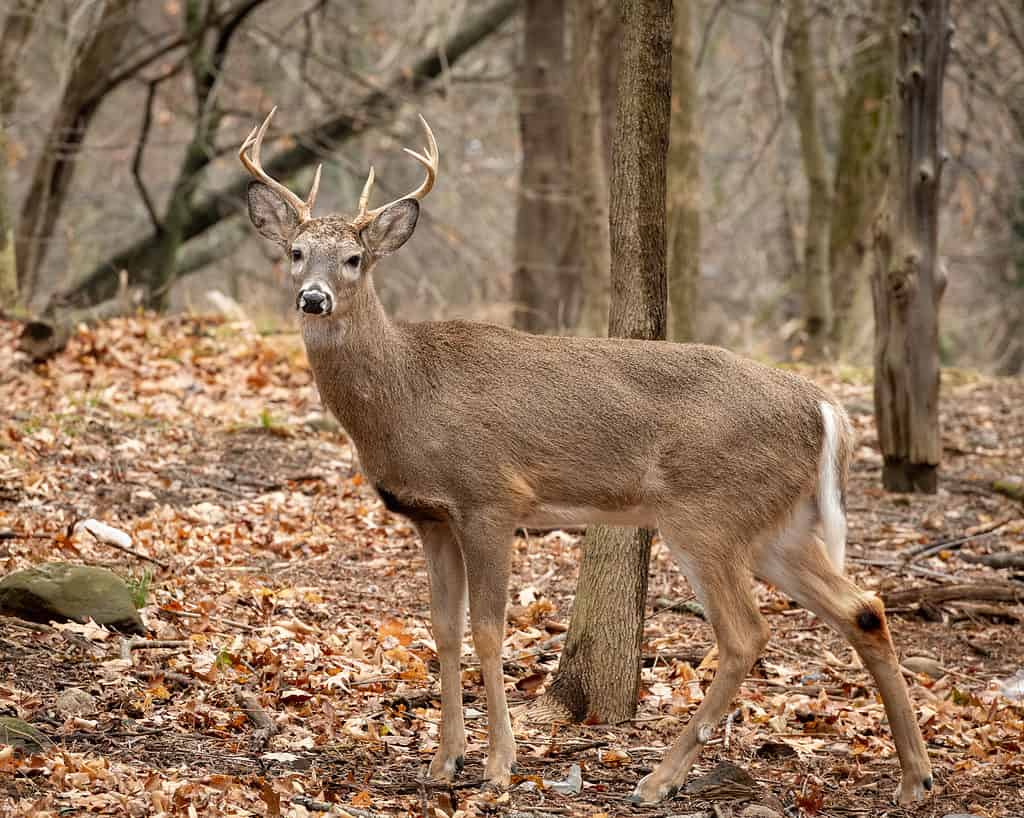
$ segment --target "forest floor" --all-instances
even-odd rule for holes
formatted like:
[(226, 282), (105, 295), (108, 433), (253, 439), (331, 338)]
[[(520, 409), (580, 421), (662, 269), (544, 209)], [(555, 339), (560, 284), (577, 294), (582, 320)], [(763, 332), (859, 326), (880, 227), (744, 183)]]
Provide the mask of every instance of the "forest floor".
[[(0, 574), (54, 559), (106, 566), (144, 586), (143, 616), (154, 639), (185, 640), (179, 647), (121, 652), (121, 636), (91, 625), (32, 632), (9, 620), (0, 622), (0, 714), (24, 717), (56, 741), (55, 749), (25, 759), (0, 748), (0, 815), (311, 815), (398, 815), (643, 816), (740, 814), (751, 803), (794, 815), (877, 816), (1024, 815), (1024, 702), (1001, 695), (1000, 684), (1024, 669), (1024, 605), (1010, 601), (927, 601), (927, 589), (966, 582), (1024, 589), (1024, 568), (999, 570), (967, 560), (986, 553), (1024, 552), (1024, 506), (993, 491), (992, 481), (1024, 471), (1024, 382), (946, 371), (942, 399), (945, 458), (938, 495), (895, 496), (882, 493), (869, 378), (863, 370), (838, 367), (802, 370), (839, 395), (851, 413), (860, 441), (851, 484), (848, 571), (862, 586), (890, 596), (890, 627), (902, 657), (931, 657), (946, 670), (940, 679), (907, 673), (937, 782), (931, 799), (907, 809), (892, 806), (899, 768), (883, 710), (868, 676), (841, 638), (769, 586), (757, 585), (758, 600), (773, 629), (773, 640), (743, 686), (727, 731), (719, 730), (690, 776), (694, 782), (726, 760), (749, 772), (753, 784), (685, 792), (669, 803), (641, 809), (624, 801), (698, 703), (714, 672), (711, 628), (692, 614), (665, 609), (664, 602), (690, 599), (688, 587), (660, 543), (653, 550), (642, 691), (636, 720), (620, 725), (518, 726), (519, 772), (508, 793), (481, 789), (485, 739), (483, 692), (469, 642), (463, 654), (469, 749), (464, 775), (453, 788), (424, 780), (440, 722), (437, 664), (430, 632), (426, 571), (410, 526), (388, 513), (361, 479), (343, 433), (324, 416), (297, 335), (260, 336), (249, 326), (189, 317), (120, 319), (78, 333), (59, 357), (36, 368), (14, 352), (16, 325), (0, 324)], [(505, 651), (507, 690), (514, 705), (534, 698), (555, 669), (569, 618), (579, 556), (577, 538), (559, 532), (517, 541)], [(73, 530), (83, 518), (98, 518), (131, 534), (133, 547), (162, 566), (125, 554)], [(89, 718), (59, 716), (54, 697), (72, 685), (95, 696), (100, 710)], [(276, 732), (260, 731), (242, 708), (253, 694)], [(574, 763), (582, 769), (582, 792), (566, 795), (550, 782), (566, 779)], [(933, 557), (905, 559), (914, 548), (943, 543)]]

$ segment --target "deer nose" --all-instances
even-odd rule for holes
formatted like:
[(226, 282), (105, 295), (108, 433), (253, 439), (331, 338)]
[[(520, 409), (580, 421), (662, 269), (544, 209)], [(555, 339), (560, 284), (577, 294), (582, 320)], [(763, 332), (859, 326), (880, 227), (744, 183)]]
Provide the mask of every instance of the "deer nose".
[(328, 315), (332, 310), (332, 301), (329, 294), (319, 289), (308, 289), (300, 291), (297, 300), (297, 306), (302, 312), (313, 315)]

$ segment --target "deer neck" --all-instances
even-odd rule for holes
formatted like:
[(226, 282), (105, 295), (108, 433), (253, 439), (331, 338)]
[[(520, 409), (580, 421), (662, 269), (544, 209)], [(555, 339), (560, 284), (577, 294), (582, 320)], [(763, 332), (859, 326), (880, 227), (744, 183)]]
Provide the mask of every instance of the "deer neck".
[(302, 318), (302, 332), (311, 368), (322, 400), (359, 448), (386, 433), (390, 415), (406, 385), (404, 376), (406, 353), (400, 331), (388, 318), (372, 286), (368, 286), (357, 294), (343, 317), (331, 319)]

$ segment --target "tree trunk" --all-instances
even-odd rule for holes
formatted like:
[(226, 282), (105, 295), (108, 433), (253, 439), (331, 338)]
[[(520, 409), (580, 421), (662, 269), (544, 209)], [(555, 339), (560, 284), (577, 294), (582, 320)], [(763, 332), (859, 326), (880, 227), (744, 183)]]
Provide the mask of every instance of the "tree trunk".
[(894, 152), (886, 201), (876, 227), (877, 264), (872, 279), (876, 325), (874, 398), (880, 445), (884, 458), (883, 484), (888, 491), (935, 493), (941, 453), (939, 418), (938, 310), (947, 280), (937, 253), (940, 182), (944, 160), (942, 145), (942, 95), (945, 70), (952, 32), (946, 0), (900, 0), (893, 30), (899, 31), (898, 62), (894, 87)]
[(884, 193), (889, 155), (886, 149), (892, 119), (885, 100), (891, 76), (893, 33), (877, 23), (882, 14), (877, 3), (872, 21), (861, 33), (862, 46), (855, 52), (848, 86), (841, 106), (829, 245), (833, 317), (831, 345), (838, 356), (851, 350), (862, 327), (870, 325), (870, 294), (871, 228)]
[(610, 258), (608, 170), (603, 125), (605, 111), (613, 104), (604, 94), (607, 90), (602, 81), (602, 72), (607, 61), (604, 47), (609, 29), (617, 28), (617, 12), (610, 0), (574, 0), (572, 8), (572, 58), (569, 115), (569, 151), (571, 159), (572, 189), (576, 195), (573, 256), (579, 268), (583, 299), (580, 328), (589, 335), (603, 335), (607, 330), (610, 289)]
[(671, 329), (670, 338), (677, 342), (689, 342), (697, 339), (697, 306), (700, 271), (701, 200), (700, 154), (700, 131), (698, 117), (699, 96), (693, 50), (691, 45), (694, 0), (675, 0), (675, 15), (672, 64), (673, 82), (670, 148), (668, 162), (668, 212), (669, 288)]
[[(399, 108), (400, 101), (416, 94), (507, 21), (519, 8), (520, 0), (496, 0), (470, 18), (440, 47), (434, 46), (424, 50), (396, 71), (383, 86), (346, 106), (346, 110), (304, 133), (293, 146), (264, 161), (264, 167), (275, 179), (286, 179), (321, 160), (323, 153), (335, 150), (346, 141), (366, 133), (367, 128), (392, 121)], [(160, 262), (161, 236), (155, 231), (108, 258), (56, 296), (53, 302), (81, 306), (98, 303), (113, 297), (118, 288), (118, 270), (127, 269), (132, 283), (144, 280)], [(186, 242), (204, 233), (227, 219), (241, 217), (239, 202), (244, 200), (248, 177), (240, 173), (235, 181), (193, 202), (181, 227), (182, 241)]]
[[(666, 331), (666, 163), (669, 140), (673, 12), (671, 0), (623, 0), (622, 7), (623, 38), (611, 183), (611, 225), (612, 287), (609, 335), (634, 338), (664, 339)], [(565, 649), (546, 697), (549, 707), (588, 721), (617, 722), (634, 716), (640, 679), (640, 656), (651, 532), (598, 526), (590, 528), (583, 545), (579, 582)]]
[(575, 327), (579, 314), (580, 291), (578, 270), (566, 263), (568, 255), (565, 251), (570, 238), (567, 184), (568, 146), (567, 136), (565, 36), (565, 0), (526, 0), (523, 50), (518, 87), (522, 160), (516, 224), (513, 298), (516, 304), (516, 326), (531, 332), (548, 332)]
[(31, 34), (36, 18), (36, 13), (43, 0), (14, 0), (4, 21), (0, 39), (0, 310), (13, 309), (18, 305), (19, 296), (14, 234), (14, 215), (10, 206), (7, 182), (7, 146), (6, 123), (15, 106), (18, 94), (18, 70), (24, 48)]
[(135, 0), (107, 0), (74, 50), (67, 74), (68, 78), (33, 174), (20, 219), (16, 239), (16, 251), (19, 285), (23, 300), (28, 301), (36, 294), (41, 270), (55, 226), (63, 208), (86, 132), (102, 98), (93, 93), (125, 41), (125, 35), (134, 18)]
[(828, 272), (828, 246), (831, 192), (829, 186), (825, 153), (818, 124), (814, 59), (812, 15), (808, 11), (804, 0), (790, 0), (788, 25), (792, 57), (797, 118), (804, 169), (809, 188), (804, 248), (802, 294), (804, 327), (806, 338), (805, 357), (816, 361), (826, 356), (831, 327), (830, 283)]

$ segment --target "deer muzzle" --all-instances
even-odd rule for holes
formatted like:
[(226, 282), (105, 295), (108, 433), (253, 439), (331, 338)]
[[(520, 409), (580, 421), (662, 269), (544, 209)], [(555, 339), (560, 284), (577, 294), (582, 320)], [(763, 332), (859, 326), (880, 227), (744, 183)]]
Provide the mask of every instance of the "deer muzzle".
[(333, 309), (333, 301), (330, 293), (318, 287), (314, 286), (300, 291), (297, 297), (296, 306), (302, 312), (311, 315), (329, 315)]

